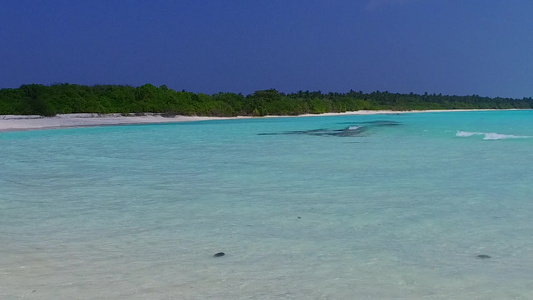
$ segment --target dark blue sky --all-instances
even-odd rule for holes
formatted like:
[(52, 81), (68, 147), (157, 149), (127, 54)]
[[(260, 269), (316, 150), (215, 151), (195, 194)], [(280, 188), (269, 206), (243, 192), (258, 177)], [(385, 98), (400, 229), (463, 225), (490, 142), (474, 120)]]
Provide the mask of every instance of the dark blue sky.
[(226, 92), (240, 92), (247, 94), (260, 89), (274, 88), (284, 92), (303, 90), (346, 92), (350, 90), (454, 94), (459, 95), (478, 94), (484, 96), (533, 97), (533, 1), (529, 0), (323, 0), (264, 0), (184, 0), (180, 1), (56, 0), (0, 1), (0, 88), (15, 87), (29, 83), (125, 84), (137, 86), (145, 83), (164, 84), (173, 89), (207, 93)]

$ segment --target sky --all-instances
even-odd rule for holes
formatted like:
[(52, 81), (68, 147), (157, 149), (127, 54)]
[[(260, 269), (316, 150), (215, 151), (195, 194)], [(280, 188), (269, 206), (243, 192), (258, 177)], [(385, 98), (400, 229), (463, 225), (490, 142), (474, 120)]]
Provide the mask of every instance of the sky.
[(120, 84), (138, 86), (146, 83), (199, 93), (231, 92), (248, 94), (258, 90), (273, 88), (286, 93), (299, 91), (346, 92), (351, 90), (369, 92), (378, 90), (396, 93), (430, 93), (454, 95), (477, 95), (493, 97), (533, 98), (533, 1), (529, 0), (214, 0), (123, 0), (23, 0), (9, 1), (0, 1), (0, 88), (16, 88), (23, 84), (37, 83), (42, 84), (65, 83), (91, 85), (98, 84)]

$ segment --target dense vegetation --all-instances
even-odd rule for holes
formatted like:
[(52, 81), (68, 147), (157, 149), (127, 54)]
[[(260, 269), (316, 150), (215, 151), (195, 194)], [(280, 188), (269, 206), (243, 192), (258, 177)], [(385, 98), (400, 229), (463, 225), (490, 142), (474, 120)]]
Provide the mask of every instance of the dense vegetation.
[(363, 110), (378, 110), (382, 109), (393, 110), (484, 109), (533, 109), (533, 98), (519, 99), (482, 97), (477, 95), (467, 96), (451, 96), (431, 94), (400, 94), (385, 92), (366, 93), (351, 91), (347, 93), (327, 93), (303, 91), (289, 94), (283, 94), (273, 89), (258, 91), (246, 96), (233, 93), (220, 93), (212, 95), (172, 90), (163, 85), (159, 87), (149, 84), (138, 87), (110, 85), (87, 86), (71, 84), (55, 84), (50, 86), (31, 84), (15, 89), (0, 89), (0, 115), (15, 114), (52, 116), (56, 114), (77, 113), (120, 113), (124, 114), (149, 112), (170, 115), (236, 116), (295, 115), (309, 113), (316, 114), (330, 112), (339, 112)]

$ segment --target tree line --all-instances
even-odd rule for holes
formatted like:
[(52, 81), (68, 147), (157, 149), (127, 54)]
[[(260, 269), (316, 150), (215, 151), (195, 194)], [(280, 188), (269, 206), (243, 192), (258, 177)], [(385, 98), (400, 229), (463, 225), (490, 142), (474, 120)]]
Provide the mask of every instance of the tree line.
[(14, 89), (0, 89), (0, 115), (32, 115), (53, 116), (57, 114), (80, 113), (96, 113), (100, 114), (115, 113), (129, 114), (160, 113), (165, 116), (182, 115), (213, 116), (252, 116), (318, 114), (330, 112), (341, 112), (363, 110), (394, 110), (398, 111), (411, 110), (472, 109), (533, 109), (533, 101), (531, 97), (522, 99), (481, 97), (477, 95), (465, 96), (455, 96), (436, 94), (402, 94), (376, 91), (371, 93), (356, 92), (352, 90), (347, 93), (323, 93), (319, 91), (301, 91), (294, 93), (285, 94), (273, 89), (257, 91), (248, 95), (232, 93), (218, 93), (212, 95), (173, 90), (164, 85), (158, 87), (148, 84), (137, 87), (121, 85), (100, 85), (88, 86), (64, 83), (46, 86), (39, 84), (24, 85)]

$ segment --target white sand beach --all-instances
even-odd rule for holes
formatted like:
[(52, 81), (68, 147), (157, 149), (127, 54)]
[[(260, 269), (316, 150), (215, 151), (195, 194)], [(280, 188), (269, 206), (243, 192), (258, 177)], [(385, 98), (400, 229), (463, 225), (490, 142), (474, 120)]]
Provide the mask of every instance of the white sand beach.
[(19, 131), (45, 129), (50, 129), (76, 127), (107, 126), (115, 125), (165, 123), (183, 122), (224, 119), (228, 118), (209, 117), (189, 116), (164, 117), (159, 114), (146, 114), (142, 116), (124, 116), (120, 114), (107, 114), (103, 115), (87, 113), (82, 114), (62, 114), (52, 117), (45, 117), (34, 115), (0, 115), (0, 132), (5, 131)]
[[(79, 114), (59, 114), (53, 117), (45, 117), (34, 115), (0, 115), (0, 132), (11, 131), (17, 131), (79, 127), (104, 126), (134, 124), (145, 124), (168, 123), (214, 120), (248, 118), (254, 117), (216, 117), (194, 116), (184, 116), (164, 117), (160, 114), (148, 113), (141, 115), (133, 115), (125, 116), (121, 114), (101, 114), (81, 113)], [(339, 113), (311, 114), (300, 115), (299, 117), (322, 116), (349, 115), (393, 114), (408, 113), (439, 112), (464, 111), (473, 111), (471, 110), (431, 110), (409, 111), (373, 110), (362, 110)], [(267, 116), (263, 118), (282, 117), (295, 117), (293, 116)]]

